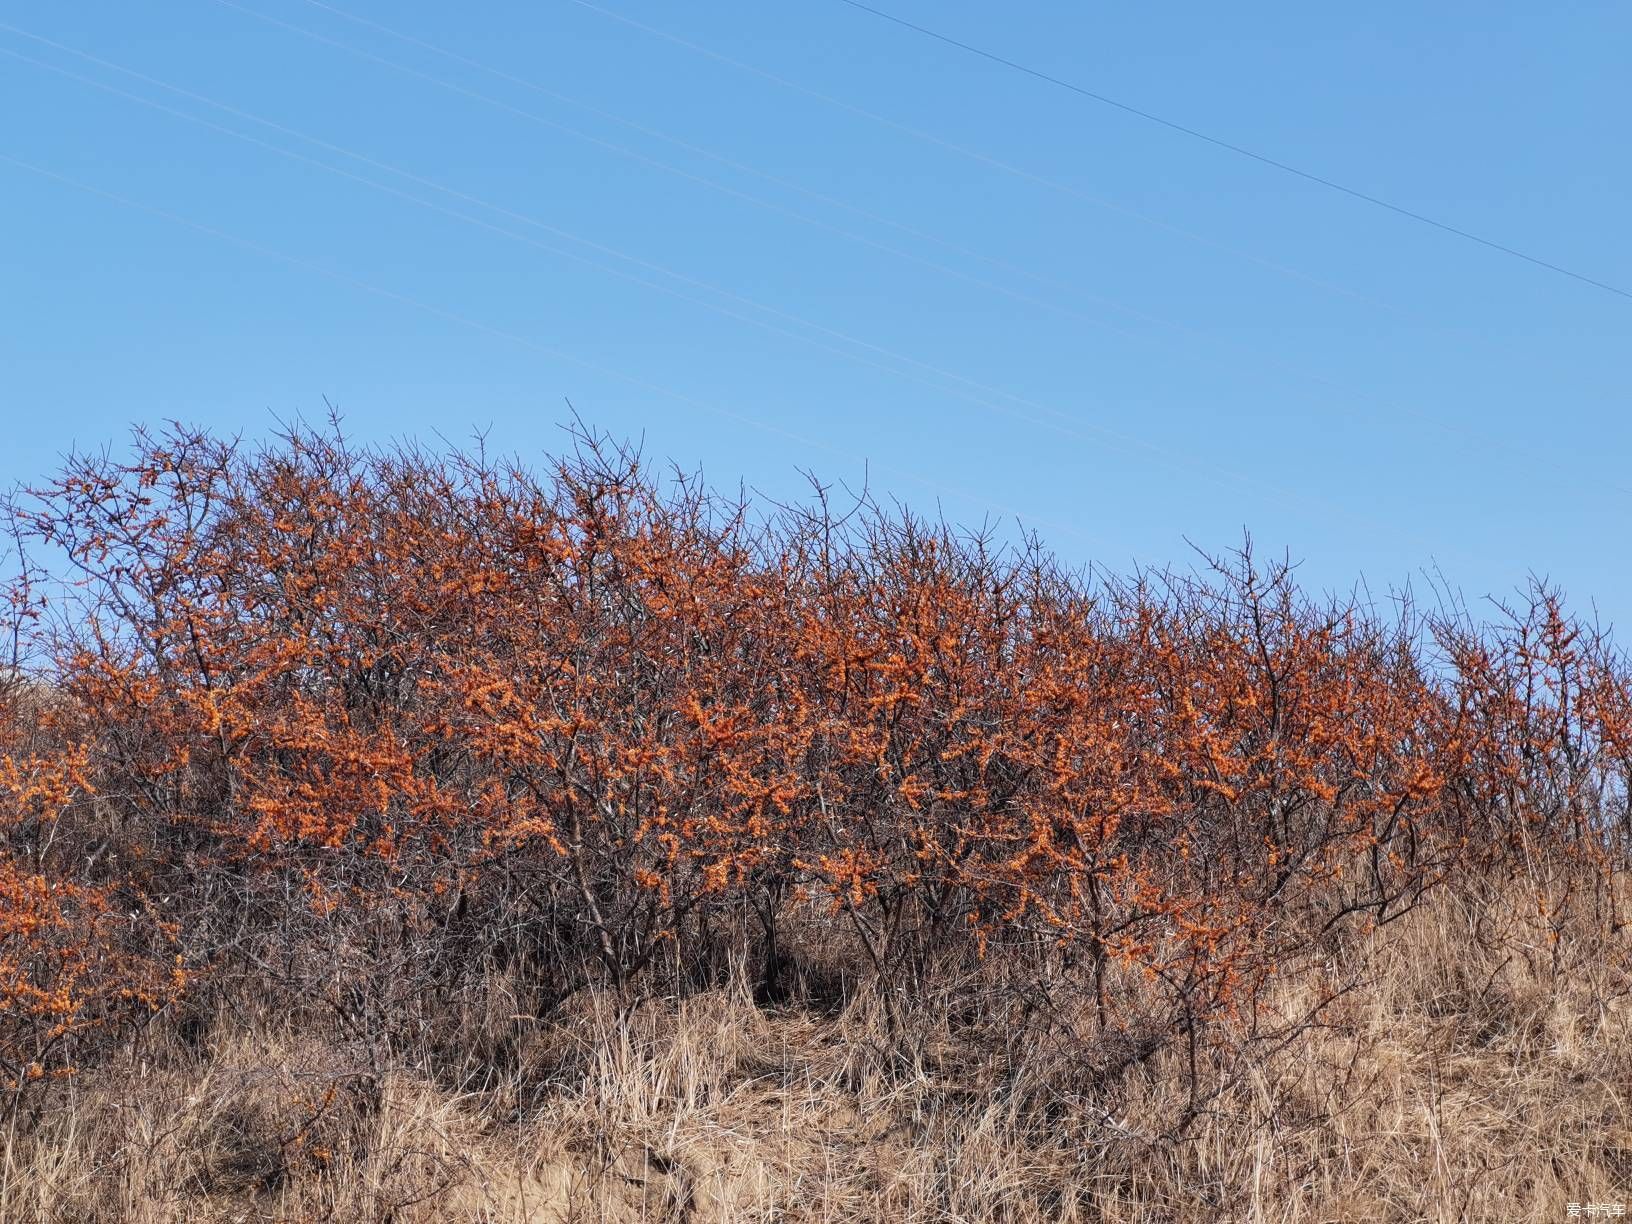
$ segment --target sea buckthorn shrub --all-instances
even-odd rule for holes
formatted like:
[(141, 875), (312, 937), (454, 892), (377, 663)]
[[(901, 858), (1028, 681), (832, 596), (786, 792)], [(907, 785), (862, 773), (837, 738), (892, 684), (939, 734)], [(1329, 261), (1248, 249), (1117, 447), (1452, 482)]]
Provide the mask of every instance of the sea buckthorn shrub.
[[(526, 975), (546, 998), (649, 978), (683, 990), (739, 961), (774, 981), (792, 931), (846, 950), (880, 984), (891, 1024), (951, 966), (990, 968), (1029, 1009), (1076, 1009), (1098, 1035), (1153, 1044), (1253, 1021), (1264, 985), (1354, 928), (1391, 920), (1457, 872), (1531, 872), (1542, 908), (1564, 904), (1538, 866), (1568, 856), (1610, 874), (1625, 847), (1632, 738), (1628, 670), (1608, 639), (1569, 617), (1545, 587), (1485, 624), (1448, 604), (1428, 615), (1306, 595), (1289, 567), (1242, 552), (1183, 575), (1071, 572), (1032, 540), (1014, 548), (870, 502), (758, 508), (584, 432), (544, 474), (474, 452), (355, 449), (338, 430), (297, 430), (258, 448), (181, 428), (137, 436), (129, 456), (72, 456), (52, 482), (13, 499), (17, 674), (58, 711), (49, 754), (8, 747), (2, 770), (0, 991), (6, 991), (5, 1067), (16, 1076), (31, 1047), (78, 1024), (77, 990), (155, 1004), (192, 974), (194, 994), (235, 976), (329, 1002), (356, 1028), (385, 1033), (497, 963)], [(77, 803), (87, 814), (61, 844), (88, 862), (100, 838), (119, 850), (50, 884), (40, 832)], [(342, 979), (373, 972), (369, 1002)]]
[(30, 1083), (71, 1074), (76, 1051), (90, 1044), (101, 1045), (149, 1019), (183, 988), (186, 975), (168, 947), (169, 925), (139, 893), (121, 885), (118, 864), (98, 865), (111, 839), (97, 836), (87, 811), (95, 790), (87, 779), (89, 752), (61, 722), (51, 697), (23, 679), (14, 668), (0, 678), (0, 1092), (6, 1095), (0, 1113), (17, 1104)]

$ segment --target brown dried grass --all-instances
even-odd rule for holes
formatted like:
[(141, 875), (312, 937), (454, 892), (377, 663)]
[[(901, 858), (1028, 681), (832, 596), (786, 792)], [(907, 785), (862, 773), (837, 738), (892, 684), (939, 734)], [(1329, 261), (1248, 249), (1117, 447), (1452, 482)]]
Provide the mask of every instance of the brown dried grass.
[[(1327, 979), (1359, 982), (1288, 1048), (1219, 1071), (1243, 1072), (1180, 1138), (1160, 1134), (1185, 1103), (1178, 1054), (1164, 1052), (1097, 1098), (1072, 1079), (1070, 1050), (1042, 1041), (1018, 1058), (1000, 1056), (1001, 1033), (954, 1033), (944, 1017), (919, 1014), (910, 1051), (888, 1041), (877, 1002), (864, 991), (833, 1013), (799, 1006), (762, 1010), (743, 989), (723, 988), (681, 1002), (587, 994), (547, 1021), (532, 1019), (515, 981), (499, 981), (465, 1014), (449, 1017), (450, 1040), (383, 1065), (321, 1026), (263, 1012), (221, 1017), (190, 1047), (177, 1029), (68, 1084), (34, 1126), (15, 1123), (0, 1152), (0, 1219), (24, 1221), (600, 1221), (1144, 1221), (1563, 1220), (1567, 1204), (1626, 1201), (1632, 1179), (1632, 1042), (1626, 937), (1579, 916), (1552, 942), (1510, 889), (1483, 896), (1442, 891), (1421, 909), (1278, 991), (1290, 1015)], [(467, 1089), (448, 1087), (456, 1046)]]

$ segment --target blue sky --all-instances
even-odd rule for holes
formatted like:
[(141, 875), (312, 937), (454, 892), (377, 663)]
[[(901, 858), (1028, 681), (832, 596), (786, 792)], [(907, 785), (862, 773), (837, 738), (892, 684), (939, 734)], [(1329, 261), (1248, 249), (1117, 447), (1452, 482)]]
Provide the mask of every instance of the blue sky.
[[(0, 482), (39, 478), (65, 448), (118, 441), (132, 422), (180, 418), (250, 435), (334, 401), (359, 439), (488, 433), (492, 447), (537, 456), (558, 445), (568, 411), (726, 485), (794, 496), (808, 468), (966, 523), (1020, 517), (1072, 562), (1183, 564), (1252, 530), (1262, 549), (1290, 549), (1314, 587), (1397, 586), (1435, 565), (1471, 598), (1510, 591), (1533, 569), (1618, 623), (1632, 619), (1632, 587), (1621, 546), (1632, 498), (1627, 352), (1632, 302), (1498, 254), (932, 42), (832, 0), (684, 5), (628, 0), (434, 4), (424, 0), (185, 0), (47, 5), (0, 3), (0, 403)], [(1622, 287), (1632, 286), (1629, 8), (1616, 4), (1087, 5), (888, 0), (882, 7), (1093, 89)]]

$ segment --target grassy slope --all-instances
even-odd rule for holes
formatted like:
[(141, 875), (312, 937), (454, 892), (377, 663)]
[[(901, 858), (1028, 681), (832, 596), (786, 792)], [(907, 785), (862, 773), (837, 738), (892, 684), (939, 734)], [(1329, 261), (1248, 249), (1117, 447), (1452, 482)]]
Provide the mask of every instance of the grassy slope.
[[(159, 1031), (127, 1056), (72, 1083), (39, 1129), (5, 1140), (0, 1218), (14, 1220), (712, 1221), (1147, 1220), (1563, 1220), (1567, 1205), (1632, 1199), (1632, 1045), (1626, 932), (1611, 936), (1583, 917), (1552, 942), (1528, 891), (1504, 887), (1482, 897), (1442, 894), (1316, 973), (1358, 982), (1310, 1032), (1271, 1057), (1254, 1060), (1181, 1141), (1157, 1134), (1178, 1109), (1178, 1068), (1159, 1056), (1115, 1086), (1112, 1117), (1079, 1093), (1066, 1047), (1004, 1050), (1001, 1032), (953, 1032), (926, 1007), (907, 1042), (886, 1042), (877, 1007), (865, 994), (836, 1009), (758, 1009), (744, 990), (722, 989), (683, 1002), (588, 996), (546, 1025), (533, 1021), (510, 983), (494, 981), (477, 1010), (453, 1019), (458, 1039), (386, 1066), (329, 1027), (243, 1013), (218, 1018), (202, 1035)], [(1279, 1003), (1293, 1015), (1313, 988), (1308, 979), (1283, 983)], [(447, 1088), (450, 1056), (461, 1062), (463, 1090)]]

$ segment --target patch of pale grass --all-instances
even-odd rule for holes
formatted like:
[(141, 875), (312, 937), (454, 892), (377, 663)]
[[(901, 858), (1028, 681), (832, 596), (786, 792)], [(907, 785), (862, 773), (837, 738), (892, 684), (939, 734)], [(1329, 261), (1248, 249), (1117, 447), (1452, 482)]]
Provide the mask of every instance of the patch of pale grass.
[(218, 1022), (199, 1048), (156, 1042), (65, 1087), (35, 1124), (14, 1126), (0, 1153), (0, 1219), (37, 1221), (484, 1221), (621, 1224), (637, 1221), (1274, 1221), (1565, 1220), (1567, 1204), (1632, 1201), (1632, 1029), (1626, 938), (1585, 920), (1565, 924), (1556, 943), (1523, 888), (1481, 896), (1443, 894), (1337, 959), (1278, 986), (1280, 1009), (1297, 1015), (1327, 982), (1358, 980), (1299, 1041), (1255, 1062), (1219, 1067), (1202, 1087), (1219, 1093), (1179, 1138), (1162, 1137), (1189, 1100), (1179, 1057), (1159, 1054), (1116, 1086), (1111, 1120), (1057, 1047), (1016, 1059), (991, 1056), (1003, 1041), (957, 1038), (926, 1003), (909, 1054), (887, 1039), (879, 1004), (864, 991), (837, 1014), (757, 1008), (745, 990), (719, 990), (679, 1002), (586, 994), (544, 1023), (519, 1010), (513, 983), (499, 983), (462, 1026), (463, 1058), (429, 1050), (380, 1069), (333, 1034), (257, 1020)]

